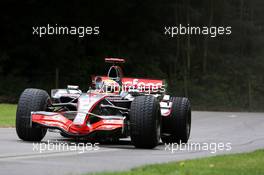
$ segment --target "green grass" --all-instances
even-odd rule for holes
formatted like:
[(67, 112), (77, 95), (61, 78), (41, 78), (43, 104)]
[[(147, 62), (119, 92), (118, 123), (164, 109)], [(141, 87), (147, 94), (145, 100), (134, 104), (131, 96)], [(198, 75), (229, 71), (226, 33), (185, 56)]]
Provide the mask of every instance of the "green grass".
[(217, 156), (193, 160), (184, 161), (180, 162), (174, 162), (162, 164), (157, 164), (145, 166), (129, 170), (130, 171), (121, 172), (99, 173), (94, 173), (97, 175), (259, 175), (264, 174), (264, 150), (259, 150), (251, 153)]
[(0, 104), (0, 127), (14, 127), (15, 125), (15, 121), (16, 109), (17, 105), (11, 104)]

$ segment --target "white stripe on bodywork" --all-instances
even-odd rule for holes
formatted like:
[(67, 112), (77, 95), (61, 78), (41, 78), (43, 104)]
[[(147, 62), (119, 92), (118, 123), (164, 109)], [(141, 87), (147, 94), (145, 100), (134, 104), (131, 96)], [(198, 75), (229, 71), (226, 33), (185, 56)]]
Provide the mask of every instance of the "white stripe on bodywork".
[(79, 97), (78, 102), (78, 110), (77, 114), (73, 122), (73, 124), (82, 124), (86, 121), (85, 120), (87, 114), (94, 105), (95, 104), (99, 101), (98, 100), (102, 99), (105, 95), (101, 94), (95, 94), (87, 93), (89, 94), (84, 94)]

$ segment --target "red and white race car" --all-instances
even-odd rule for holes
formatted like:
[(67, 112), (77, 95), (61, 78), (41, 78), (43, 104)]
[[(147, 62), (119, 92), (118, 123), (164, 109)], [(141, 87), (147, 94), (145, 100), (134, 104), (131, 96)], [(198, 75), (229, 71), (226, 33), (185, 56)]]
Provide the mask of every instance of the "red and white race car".
[(105, 61), (113, 64), (109, 70), (107, 76), (92, 76), (92, 86), (88, 91), (83, 93), (77, 86), (69, 86), (65, 89), (55, 89), (51, 90), (51, 98), (45, 90), (29, 88), (24, 90), (20, 97), (18, 104), (16, 118), (16, 130), (19, 138), (26, 141), (41, 141), (44, 137), (48, 129), (53, 130), (59, 130), (62, 136), (75, 138), (82, 137), (93, 140), (108, 139), (116, 139), (130, 137), (133, 144), (138, 148), (153, 148), (158, 145), (160, 138), (165, 143), (186, 143), (189, 139), (191, 127), (191, 108), (189, 100), (183, 97), (174, 97), (165, 94), (164, 80), (133, 78), (124, 78), (121, 68), (115, 64), (126, 62), (124, 59), (114, 58), (106, 58)]

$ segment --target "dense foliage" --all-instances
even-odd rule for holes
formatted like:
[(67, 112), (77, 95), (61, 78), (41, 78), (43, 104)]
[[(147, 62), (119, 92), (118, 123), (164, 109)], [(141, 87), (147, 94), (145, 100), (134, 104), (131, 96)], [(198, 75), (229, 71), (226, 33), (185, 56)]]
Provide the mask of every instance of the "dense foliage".
[[(195, 109), (228, 110), (264, 110), (264, 51), (263, 47), (264, 43), (264, 15), (263, 10), (264, 4), (263, 0), (203, 0), (197, 1), (193, 0), (137, 1), (108, 1), (104, 0), (50, 1), (24, 0), (26, 1), (3, 0), (0, 6), (1, 19), (0, 60), (0, 102), (15, 102), (23, 89), (27, 87), (36, 87), (48, 90), (57, 86), (63, 88), (67, 84), (79, 84), (82, 89), (88, 89), (90, 74), (105, 74), (107, 69), (103, 61), (104, 57), (109, 56), (126, 58), (125, 75), (132, 77), (166, 78), (168, 85), (168, 91), (172, 94), (180, 96), (189, 96)], [(46, 24), (76, 26), (100, 26), (100, 35), (81, 38), (77, 36), (49, 36), (39, 37), (32, 35), (32, 26), (48, 25)], [(180, 24), (198, 26), (232, 26), (232, 34), (228, 36), (218, 36), (213, 38), (209, 36), (199, 35), (183, 35), (172, 38), (164, 35), (164, 26), (176, 26)]]

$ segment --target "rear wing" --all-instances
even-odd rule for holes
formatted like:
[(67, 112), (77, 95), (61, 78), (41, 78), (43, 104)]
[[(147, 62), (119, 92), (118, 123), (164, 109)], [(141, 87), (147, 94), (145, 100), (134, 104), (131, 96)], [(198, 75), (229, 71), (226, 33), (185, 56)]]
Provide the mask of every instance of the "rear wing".
[[(128, 91), (126, 92), (132, 91), (144, 93), (161, 93), (165, 92), (165, 81), (160, 79), (153, 79), (137, 78), (125, 77), (123, 78), (122, 79), (122, 91)], [(96, 80), (100, 77), (102, 81), (105, 82), (109, 80), (109, 77), (105, 76), (92, 76), (92, 84), (94, 88), (95, 86)]]
[(105, 62), (108, 63), (114, 63), (112, 64), (117, 63), (125, 63), (125, 59), (119, 58), (105, 58)]

